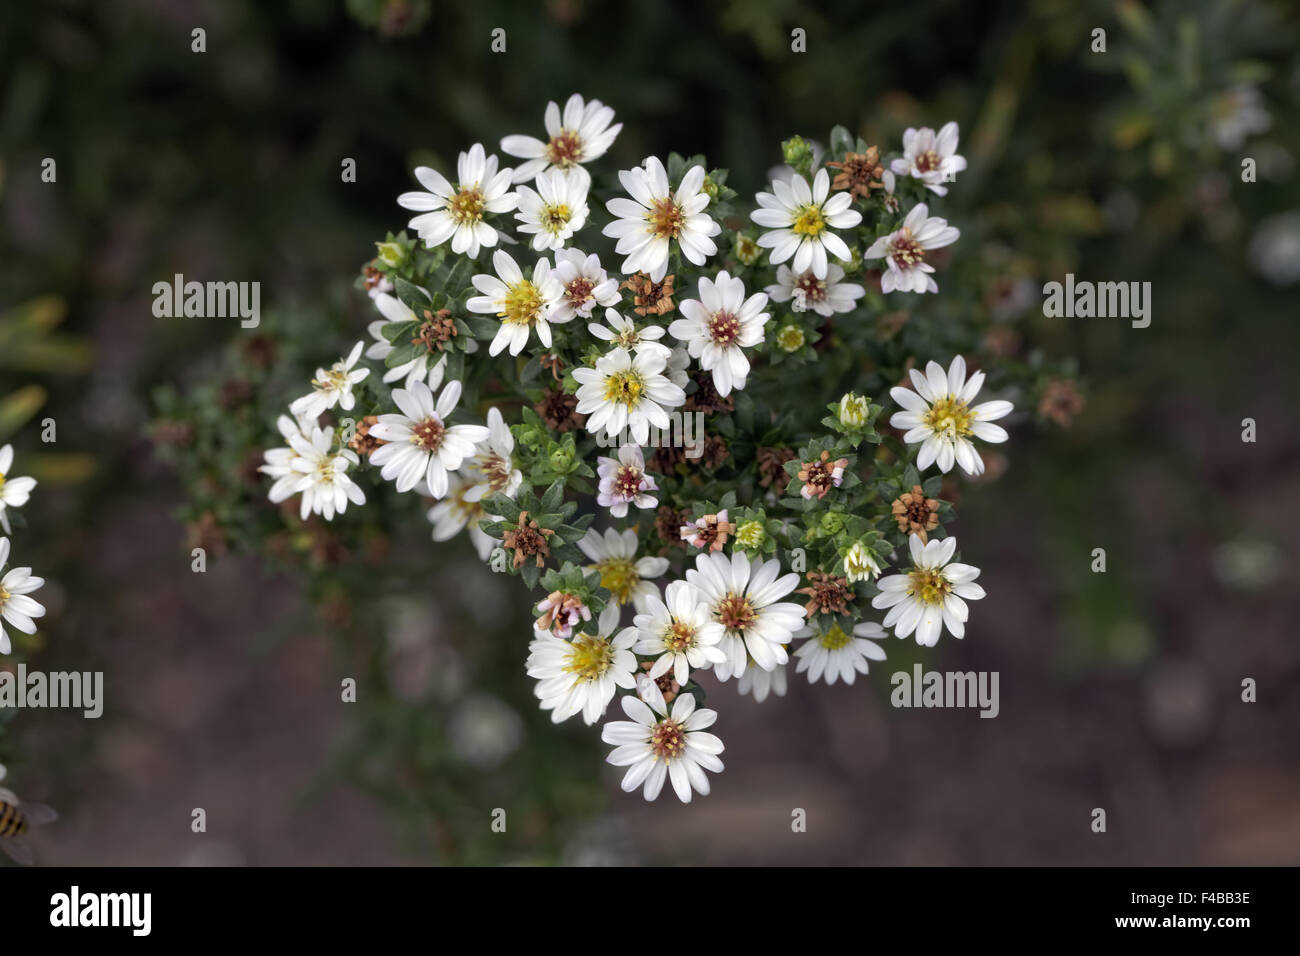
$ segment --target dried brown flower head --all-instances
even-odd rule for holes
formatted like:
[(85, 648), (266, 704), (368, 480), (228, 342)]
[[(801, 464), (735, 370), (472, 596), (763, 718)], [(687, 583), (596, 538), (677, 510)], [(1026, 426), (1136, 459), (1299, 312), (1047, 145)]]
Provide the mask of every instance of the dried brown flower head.
[(1038, 406), (1039, 413), (1062, 427), (1067, 427), (1082, 410), (1084, 406), (1084, 399), (1073, 380), (1055, 379), (1048, 383), (1040, 399)]
[(534, 406), (534, 410), (543, 420), (549, 428), (561, 434), (583, 426), (586, 416), (576, 411), (577, 405), (577, 397), (565, 393), (559, 386), (546, 390), (539, 402)]
[(809, 601), (805, 608), (805, 615), (810, 618), (818, 614), (826, 614), (843, 615), (848, 613), (848, 604), (856, 598), (856, 593), (846, 578), (818, 572), (809, 572), (807, 576), (810, 585), (795, 592), (809, 596)]
[(357, 426), (354, 434), (348, 443), (349, 447), (360, 455), (367, 457), (379, 447), (387, 443), (386, 441), (375, 437), (370, 434), (371, 427), (378, 423), (378, 416), (371, 415), (363, 418)]
[(759, 447), (756, 459), (760, 487), (771, 488), (779, 495), (784, 493), (791, 477), (784, 471), (784, 464), (795, 457), (794, 451), (788, 448), (776, 447)]
[(879, 152), (877, 146), (871, 146), (864, 153), (848, 152), (841, 162), (826, 162), (827, 167), (838, 171), (832, 183), (832, 189), (839, 190), (849, 189), (854, 198), (867, 197), (871, 190), (883, 188), (882, 176), (885, 168), (879, 161)]
[(713, 551), (720, 551), (726, 543), (728, 536), (736, 531), (737, 526), (728, 520), (728, 513), (725, 509), (715, 514), (705, 515), (695, 520), (682, 524), (680, 528), (680, 537), (697, 548)]
[(675, 276), (670, 274), (658, 283), (652, 281), (648, 274), (637, 272), (620, 286), (633, 291), (634, 311), (639, 315), (661, 315), (673, 310), (675, 306), (673, 300)]
[(513, 566), (517, 568), (522, 566), (527, 558), (533, 557), (538, 568), (544, 567), (545, 561), (550, 556), (548, 539), (556, 533), (552, 530), (540, 527), (535, 520), (529, 520), (527, 511), (522, 511), (515, 527), (504, 532), (504, 545), (506, 549), (514, 551)]
[(940, 500), (926, 498), (921, 485), (914, 485), (911, 491), (900, 495), (890, 506), (900, 531), (906, 534), (917, 534), (923, 543), (928, 541), (928, 532), (939, 524), (938, 512), (940, 505)]
[(689, 510), (683, 509), (675, 509), (667, 505), (661, 505), (656, 511), (655, 527), (656, 535), (669, 547), (685, 547), (685, 542), (681, 539), (680, 530), (681, 526), (690, 520)]
[(427, 309), (423, 311), (424, 321), (419, 328), (416, 336), (411, 340), (412, 344), (423, 345), (428, 352), (442, 352), (447, 348), (450, 341), (459, 334), (449, 309), (443, 308), (434, 313)]
[(699, 372), (693, 377), (698, 389), (687, 397), (682, 410), (689, 412), (699, 411), (706, 414), (719, 413), (731, 413), (735, 409), (734, 399), (730, 396), (723, 397), (719, 394), (713, 381), (711, 372)]
[(829, 458), (829, 452), (824, 450), (817, 460), (801, 463), (797, 477), (805, 484), (800, 493), (805, 499), (815, 496), (820, 500), (830, 491), (841, 484), (843, 470), (848, 464), (847, 459), (841, 458), (832, 462)]

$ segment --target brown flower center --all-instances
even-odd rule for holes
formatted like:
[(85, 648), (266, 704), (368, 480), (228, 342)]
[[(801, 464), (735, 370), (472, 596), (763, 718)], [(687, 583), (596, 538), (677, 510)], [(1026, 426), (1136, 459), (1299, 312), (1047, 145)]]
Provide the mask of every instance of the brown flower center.
[(411, 443), (426, 451), (434, 452), (440, 447), (445, 431), (444, 425), (435, 416), (420, 422), (412, 427)]
[(717, 605), (715, 609), (715, 615), (725, 628), (732, 631), (742, 631), (754, 625), (758, 617), (757, 613), (746, 597), (729, 592)]
[(580, 162), (583, 152), (582, 140), (576, 131), (562, 128), (549, 142), (547, 148), (547, 157), (551, 165), (568, 167)]
[(565, 295), (575, 310), (581, 307), (590, 299), (594, 284), (591, 280), (583, 276), (579, 276), (568, 283), (565, 290)]
[(667, 762), (681, 757), (686, 749), (686, 733), (681, 725), (669, 718), (664, 718), (656, 724), (651, 733), (650, 745), (656, 757)]
[(816, 277), (811, 270), (795, 278), (794, 288), (802, 293), (804, 301), (809, 304), (820, 302), (825, 299), (827, 290), (827, 282)]
[(915, 164), (916, 168), (923, 173), (927, 173), (938, 170), (940, 168), (942, 160), (936, 151), (932, 149), (924, 152), (916, 157)]
[(904, 227), (893, 241), (890, 254), (901, 265), (907, 267), (914, 266), (924, 261), (925, 255), (925, 250), (920, 243), (913, 238), (910, 229)]
[(639, 494), (643, 473), (639, 468), (624, 465), (619, 468), (614, 477), (613, 488), (616, 495), (629, 500)]
[(738, 337), (741, 327), (740, 319), (729, 311), (719, 311), (711, 314), (708, 319), (707, 326), (708, 331), (714, 343), (721, 347), (727, 347), (734, 343)]

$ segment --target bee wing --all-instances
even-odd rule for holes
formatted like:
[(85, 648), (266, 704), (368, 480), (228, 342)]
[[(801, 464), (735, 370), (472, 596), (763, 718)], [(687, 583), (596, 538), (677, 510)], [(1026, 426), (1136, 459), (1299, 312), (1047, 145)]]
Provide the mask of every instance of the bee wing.
[(31, 849), (24, 842), (17, 840), (0, 838), (0, 848), (12, 859), (19, 864), (27, 866), (33, 864), (33, 855)]
[(6, 788), (0, 787), (0, 802), (5, 802), (16, 806), (20, 804), (20, 801), (16, 794)]
[(36, 826), (48, 825), (58, 819), (58, 813), (47, 805), (36, 803), (22, 803), (21, 809), (29, 824)]

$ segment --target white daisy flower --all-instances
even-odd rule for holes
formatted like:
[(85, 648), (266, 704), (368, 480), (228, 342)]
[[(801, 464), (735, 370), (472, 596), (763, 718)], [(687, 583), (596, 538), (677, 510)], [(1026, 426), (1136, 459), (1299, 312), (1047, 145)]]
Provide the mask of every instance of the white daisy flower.
[(415, 176), (428, 192), (417, 191), (402, 193), (397, 200), (400, 207), (421, 213), (407, 223), (431, 249), (450, 239), (452, 252), (476, 259), (481, 247), (491, 248), (497, 244), (499, 232), (484, 219), (487, 213), (500, 214), (515, 209), (519, 201), (518, 195), (510, 191), (513, 169), (497, 170), (498, 162), (496, 155), (486, 156), (482, 144), (475, 144), (469, 151), (460, 153), (457, 165), (458, 182), (454, 188), (443, 175), (428, 167), (416, 167)]
[[(334, 452), (335, 429), (312, 426), (298, 434), (286, 433), (286, 426), (281, 422), (280, 427), (294, 453), (288, 465), (297, 478), (289, 483), (277, 479), (268, 496), (272, 502), (278, 503), (296, 494), (301, 494), (300, 517), (304, 521), (313, 513), (322, 515), (327, 521), (332, 520), (336, 512), (342, 515), (350, 502), (360, 505), (365, 503), (364, 491), (345, 474), (349, 467), (359, 463), (358, 455), (345, 447)], [(261, 469), (269, 474), (268, 464)]]
[(626, 793), (643, 786), (644, 799), (652, 801), (658, 797), (666, 780), (670, 780), (679, 800), (689, 803), (694, 791), (706, 796), (711, 789), (705, 771), (717, 773), (724, 769), (718, 755), (725, 749), (722, 740), (705, 730), (716, 722), (716, 711), (696, 708), (693, 694), (684, 694), (675, 698), (670, 712), (657, 686), (650, 684), (645, 687), (649, 703), (632, 694), (622, 697), (622, 707), (630, 721), (610, 721), (602, 730), (602, 740), (615, 747), (606, 760), (612, 765), (629, 767), (620, 785)]
[(470, 462), (467, 471), (474, 483), (465, 493), (466, 500), (476, 502), (489, 494), (501, 493), (513, 499), (523, 480), (522, 472), (513, 465), (514, 438), (499, 409), (493, 407), (488, 410), (487, 421), (488, 436)]
[(354, 385), (365, 379), (370, 373), (369, 368), (354, 368), (362, 353), (364, 342), (358, 341), (347, 357), (333, 364), (329, 370), (319, 368), (312, 382), (313, 391), (293, 401), (289, 409), (295, 416), (313, 421), (322, 413), (338, 405), (343, 411), (354, 408), (355, 398), (352, 390)]
[(841, 282), (846, 272), (839, 266), (830, 262), (825, 278), (817, 278), (811, 269), (796, 273), (784, 264), (777, 267), (776, 284), (765, 287), (773, 302), (782, 303), (793, 300), (795, 312), (811, 310), (824, 317), (852, 311), (856, 308), (858, 300), (865, 295), (865, 288), (859, 284)]
[(648, 443), (650, 425), (662, 430), (671, 426), (667, 411), (685, 403), (685, 391), (664, 375), (668, 357), (658, 350), (639, 349), (633, 354), (623, 347), (618, 347), (596, 360), (595, 368), (580, 367), (573, 371), (574, 379), (579, 383), (577, 412), (588, 416), (585, 426), (593, 434), (618, 438), (626, 428), (636, 444)]
[(942, 183), (953, 181), (956, 173), (966, 169), (967, 163), (964, 157), (956, 154), (959, 138), (958, 123), (950, 122), (941, 127), (937, 135), (933, 129), (925, 127), (919, 129), (909, 128), (903, 133), (904, 156), (891, 162), (891, 171), (897, 175), (908, 175), (921, 181), (926, 188), (941, 196), (947, 195), (947, 188)]
[(921, 203), (912, 208), (898, 230), (876, 240), (863, 255), (864, 260), (886, 258), (887, 270), (881, 277), (881, 290), (886, 293), (894, 291), (923, 293), (939, 291), (931, 275), (936, 270), (925, 261), (925, 254), (929, 251), (950, 245), (960, 237), (959, 230), (940, 217), (929, 217), (927, 204)]
[(448, 493), (427, 511), (427, 518), (433, 526), (432, 535), (434, 541), (439, 542), (449, 540), (467, 527), (470, 539), (480, 559), (486, 562), (498, 541), (479, 528), (479, 522), (483, 519), (500, 520), (498, 516), (490, 515), (478, 500), (468, 501), (467, 492), (474, 486), (471, 479), (462, 472), (451, 472), (448, 476)]
[(700, 670), (726, 661), (726, 656), (717, 645), (722, 636), (718, 630), (705, 627), (710, 620), (707, 606), (701, 601), (699, 593), (686, 582), (678, 580), (668, 584), (663, 600), (656, 595), (646, 599), (644, 612), (633, 617), (639, 639), (632, 649), (637, 655), (657, 657), (647, 676), (653, 681), (671, 670), (678, 684), (683, 686), (688, 682), (691, 670)]
[(534, 631), (526, 664), (527, 674), (538, 681), (535, 690), (542, 710), (550, 711), (553, 722), (558, 723), (580, 712), (586, 724), (591, 725), (604, 713), (618, 688), (634, 691), (637, 662), (631, 650), (637, 631), (629, 626), (618, 633), (619, 608), (611, 603), (600, 614), (597, 634), (581, 633), (566, 640), (548, 631)]
[(742, 695), (752, 695), (756, 703), (763, 703), (771, 693), (781, 698), (786, 695), (788, 684), (788, 665), (780, 665), (768, 671), (754, 665), (752, 660), (740, 677), (736, 687), (738, 693)]
[(597, 499), (598, 504), (609, 509), (613, 517), (622, 518), (627, 515), (630, 504), (634, 504), (640, 509), (656, 508), (657, 500), (651, 492), (658, 490), (654, 479), (645, 473), (645, 461), (640, 447), (634, 444), (625, 444), (620, 447), (617, 460), (606, 457), (598, 457), (597, 471), (599, 483)]
[(893, 628), (897, 637), (904, 638), (915, 631), (917, 643), (922, 646), (935, 646), (945, 627), (956, 639), (964, 637), (964, 625), (968, 618), (968, 608), (965, 601), (982, 599), (985, 595), (983, 588), (974, 582), (981, 570), (968, 564), (949, 563), (956, 549), (956, 539), (951, 537), (922, 544), (920, 537), (914, 533), (908, 541), (913, 567), (907, 572), (882, 578), (878, 583), (880, 591), (872, 601), (872, 607), (879, 609), (890, 608), (883, 622), (884, 629)]
[(964, 357), (954, 357), (946, 373), (937, 362), (929, 361), (924, 375), (914, 368), (910, 373), (915, 392), (901, 387), (892, 388), (889, 395), (904, 409), (890, 418), (891, 427), (906, 429), (903, 439), (908, 444), (921, 443), (916, 466), (922, 471), (934, 463), (946, 474), (956, 462), (971, 476), (983, 474), (984, 464), (970, 437), (999, 444), (1009, 437), (1003, 427), (991, 423), (1013, 412), (1013, 404), (1000, 399), (971, 406), (986, 377), (981, 370), (967, 378)]
[[(367, 348), (364, 354), (367, 359), (383, 363), (395, 348), (383, 334), (383, 327), (391, 322), (417, 322), (416, 314), (397, 298), (386, 294), (372, 296), (377, 307), (386, 318), (370, 323), (367, 330), (374, 340)], [(440, 385), (446, 364), (446, 354), (441, 355), (435, 363), (432, 353), (424, 352), (405, 363), (386, 369), (382, 381), (387, 384), (404, 378), (403, 387), (409, 389), (416, 380), (426, 379), (431, 388), (436, 390)], [(475, 353), (479, 344), (470, 338), (465, 344), (466, 353)]]
[(550, 323), (568, 321), (553, 311), (563, 295), (563, 287), (554, 275), (546, 258), (539, 259), (535, 265), (530, 279), (526, 279), (514, 259), (505, 251), (497, 251), (492, 258), (497, 275), (479, 274), (472, 278), (472, 284), (482, 295), (469, 298), (465, 306), (471, 311), (484, 314), (496, 314), (501, 320), (501, 325), (489, 348), (489, 355), (494, 357), (508, 347), (511, 355), (517, 357), (528, 341), (530, 328), (536, 327), (538, 339), (545, 348), (550, 348), (552, 343)]
[(514, 217), (520, 221), (518, 232), (533, 236), (531, 245), (535, 251), (558, 250), (585, 224), (588, 215), (587, 196), (590, 183), (590, 176), (579, 167), (571, 171), (555, 170), (539, 174), (536, 179), (537, 191), (525, 185), (519, 187), (519, 208)]
[(670, 324), (668, 332), (686, 345), (689, 355), (699, 360), (701, 369), (712, 372), (713, 380), (719, 394), (726, 397), (732, 389), (743, 390), (751, 364), (742, 350), (764, 342), (764, 325), (771, 316), (763, 310), (768, 300), (767, 293), (757, 293), (746, 298), (743, 281), (738, 277), (733, 278), (724, 269), (712, 280), (702, 276), (698, 282), (699, 299), (687, 299), (680, 303), (679, 310), (683, 316)]
[(773, 266), (793, 258), (792, 267), (797, 274), (811, 270), (818, 279), (828, 276), (828, 254), (846, 262), (852, 256), (847, 244), (831, 230), (851, 228), (861, 223), (861, 212), (851, 209), (852, 195), (847, 191), (830, 196), (830, 177), (825, 168), (817, 170), (811, 189), (803, 175), (793, 175), (788, 182), (776, 179), (771, 182), (771, 192), (760, 192), (755, 196), (760, 208), (751, 212), (751, 220), (768, 230), (757, 238), (758, 245), (771, 250), (769, 258)]
[(768, 671), (788, 661), (786, 646), (805, 622), (804, 607), (779, 600), (794, 591), (799, 582), (799, 574), (780, 575), (780, 563), (776, 558), (760, 564), (740, 552), (733, 553), (729, 559), (721, 553), (705, 552), (696, 557), (696, 567), (686, 571), (686, 580), (697, 590), (708, 607), (711, 619), (706, 629), (721, 634), (720, 646), (728, 660), (715, 665), (714, 672), (721, 681), (742, 674), (750, 657), (758, 667)]
[(675, 193), (671, 191), (665, 170), (658, 158), (651, 156), (645, 160), (643, 166), (619, 172), (619, 178), (630, 198), (616, 198), (606, 203), (606, 209), (617, 218), (604, 227), (603, 234), (617, 240), (616, 251), (626, 256), (621, 268), (624, 274), (646, 272), (655, 283), (666, 276), (671, 242), (675, 240), (687, 260), (700, 267), (718, 251), (712, 237), (720, 233), (722, 227), (704, 212), (711, 199), (702, 189), (706, 173), (702, 166), (696, 165), (686, 171)]
[(588, 323), (588, 330), (594, 337), (611, 344), (629, 349), (661, 350), (666, 360), (672, 351), (669, 347), (659, 342), (665, 332), (663, 327), (651, 324), (639, 329), (634, 320), (626, 318), (613, 308), (606, 308), (606, 325), (595, 323)]
[(411, 491), (423, 477), (433, 498), (439, 499), (447, 494), (449, 485), (448, 474), (460, 468), (464, 460), (474, 454), (476, 445), (487, 440), (490, 433), (486, 427), (475, 425), (446, 425), (446, 420), (456, 408), (462, 390), (460, 381), (452, 381), (443, 388), (435, 403), (434, 393), (424, 382), (416, 381), (411, 389), (394, 389), (391, 396), (401, 412), (380, 415), (368, 433), (388, 443), (374, 450), (370, 456), (371, 465), (382, 466), (381, 477), (395, 481), (398, 492)]
[(622, 129), (622, 123), (611, 125), (615, 115), (613, 110), (594, 99), (584, 104), (583, 97), (575, 92), (566, 102), (563, 114), (555, 101), (549, 102), (543, 119), (548, 139), (545, 143), (538, 139), (522, 135), (505, 136), (500, 143), (502, 153), (526, 160), (514, 170), (514, 182), (525, 182), (543, 171), (555, 168), (567, 170), (595, 160), (604, 154)]
[(294, 493), (293, 489), (301, 479), (301, 473), (293, 469), (293, 462), (300, 454), (291, 444), (295, 437), (310, 443), (315, 424), (281, 414), (277, 419), (277, 428), (286, 442), (285, 446), (264, 451), (264, 464), (257, 469), (275, 480), (268, 494), (270, 500), (277, 503), (286, 499)]
[(667, 569), (670, 563), (667, 558), (655, 556), (637, 557), (637, 536), (635, 531), (628, 529), (621, 532), (611, 528), (605, 530), (603, 535), (590, 528), (578, 542), (580, 548), (592, 562), (586, 569), (600, 573), (600, 584), (612, 594), (611, 606), (620, 607), (630, 602), (639, 611), (644, 609), (647, 600), (659, 594), (658, 588), (648, 579), (660, 577)]
[[(12, 650), (11, 642), (5, 630), (4, 623), (24, 633), (31, 634), (37, 629), (34, 619), (45, 615), (45, 607), (27, 595), (37, 590), (45, 583), (43, 578), (32, 575), (30, 567), (14, 567), (0, 578), (0, 654), (10, 654)], [(0, 537), (0, 572), (6, 567), (10, 554), (10, 540), (6, 537)]]
[(832, 623), (827, 631), (821, 632), (816, 628), (806, 627), (797, 636), (809, 638), (793, 654), (798, 659), (796, 673), (807, 672), (810, 683), (815, 683), (824, 677), (827, 684), (832, 685), (841, 677), (846, 684), (853, 684), (857, 673), (868, 674), (868, 660), (883, 661), (886, 656), (885, 651), (871, 639), (887, 638), (887, 633), (880, 624), (873, 622), (862, 622), (854, 628), (852, 634), (846, 634), (838, 623)]
[(7, 534), (10, 530), (7, 510), (25, 505), (37, 483), (35, 479), (28, 477), (8, 477), (13, 465), (14, 453), (11, 445), (7, 444), (0, 448), (0, 525)]
[(560, 323), (568, 321), (574, 317), (589, 318), (597, 305), (607, 307), (617, 305), (621, 300), (618, 280), (610, 278), (602, 267), (596, 254), (585, 255), (577, 249), (561, 249), (555, 253), (555, 267), (552, 274), (563, 286), (562, 297), (552, 310), (550, 321)]

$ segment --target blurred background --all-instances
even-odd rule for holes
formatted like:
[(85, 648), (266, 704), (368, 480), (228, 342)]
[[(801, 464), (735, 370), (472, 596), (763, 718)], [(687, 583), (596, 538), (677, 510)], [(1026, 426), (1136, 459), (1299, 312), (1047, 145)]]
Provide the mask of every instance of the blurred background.
[[(362, 0), (53, 2), (0, 11), (0, 437), (40, 484), (14, 531), (15, 553), (47, 578), (45, 626), (2, 666), (105, 671), (107, 704), (98, 722), (62, 710), (0, 714), (0, 756), (18, 793), (59, 807), (63, 818), (32, 840), (50, 864), (790, 863), (799, 864), (1275, 864), (1300, 862), (1300, 644), (1293, 633), (1300, 520), (1296, 283), (1300, 278), (1300, 10), (1270, 2), (920, 2), (894, 6), (766, 0), (655, 3)], [(248, 450), (276, 444), (272, 421), (285, 387), (374, 317), (354, 279), (379, 240), (409, 217), (394, 204), (417, 162), (446, 168), (467, 144), (540, 129), (544, 104), (576, 90), (612, 105), (626, 126), (605, 164), (623, 169), (650, 153), (704, 152), (745, 198), (760, 188), (788, 135), (822, 139), (836, 122), (891, 151), (905, 127), (959, 120), (968, 166), (942, 207), (963, 233), (949, 267), (980, 295), (961, 312), (988, 328), (983, 354), (1032, 366), (1044, 356), (1077, 356), (1079, 391), (1041, 388), (1035, 426), (1017, 429), (989, 480), (960, 489), (958, 533), (987, 590), (964, 639), (920, 657), (894, 641), (866, 684), (813, 688), (791, 673), (789, 696), (757, 704), (725, 685), (710, 690), (728, 753), (712, 795), (687, 807), (621, 795), (594, 732), (540, 716), (522, 666), (529, 616), (519, 585), (483, 571), (465, 540), (435, 550), (418, 510), (414, 527), (280, 531)], [(1001, 715), (890, 708), (888, 674), (916, 658), (930, 668), (1000, 671)], [(263, 321), (254, 333), (232, 320), (154, 318), (151, 287), (175, 275), (262, 283)], [(1069, 273), (1085, 279), (1152, 282), (1153, 323), (1042, 317), (1041, 284)], [(358, 702), (340, 703), (342, 678), (358, 679)], [(1107, 809), (1108, 832), (1091, 832), (1092, 808)], [(191, 572), (194, 546), (210, 554), (206, 574)], [(495, 807), (510, 813), (506, 834), (489, 829)], [(807, 810), (808, 832), (791, 833), (792, 809)], [(495, 27), (506, 29), (506, 53), (488, 51)], [(1243, 679), (1258, 681), (1258, 702), (1241, 702)], [(807, 53), (791, 53), (792, 29), (806, 30)], [(356, 159), (356, 183), (341, 182), (342, 158)], [(57, 443), (39, 441), (44, 418), (57, 422)], [(1106, 549), (1107, 572), (1092, 574), (1093, 548)], [(207, 811), (207, 833), (191, 832), (193, 809)]]

